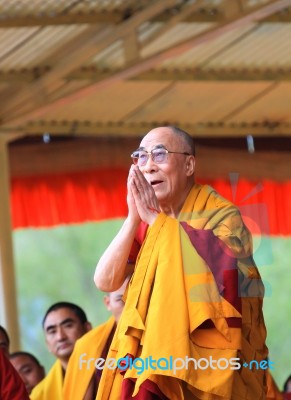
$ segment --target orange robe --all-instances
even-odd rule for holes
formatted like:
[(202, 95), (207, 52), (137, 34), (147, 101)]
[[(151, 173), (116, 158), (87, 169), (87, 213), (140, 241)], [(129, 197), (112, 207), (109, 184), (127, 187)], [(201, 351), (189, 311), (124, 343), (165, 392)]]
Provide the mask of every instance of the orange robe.
[(59, 360), (57, 360), (52, 367), (47, 375), (32, 391), (30, 395), (30, 400), (62, 400), (63, 398), (62, 392), (63, 384), (63, 370), (61, 364)]
[[(102, 356), (102, 353), (112, 330), (115, 324), (115, 320), (112, 316), (108, 321), (101, 325), (94, 328), (77, 340), (68, 364), (65, 377), (63, 391), (64, 397), (63, 395), (64, 400), (82, 400), (86, 392), (92, 377), (96, 370), (94, 361)], [(82, 363), (81, 358), (85, 361), (91, 359), (91, 361), (86, 363)]]
[[(173, 219), (160, 212), (155, 222), (149, 229), (136, 263), (136, 268), (128, 289), (125, 307), (111, 346), (108, 356), (117, 360), (128, 355), (140, 360), (140, 365), (133, 368), (128, 368), (121, 374), (118, 369), (104, 369), (96, 400), (112, 400), (129, 399), (123, 393), (129, 382), (133, 389), (132, 397), (140, 394), (144, 384), (158, 389), (161, 394), (158, 398), (167, 398), (173, 400), (193, 399), (222, 400), (264, 400), (266, 390), (266, 371), (246, 368), (232, 369), (229, 363), (234, 360), (247, 364), (253, 359), (259, 362), (267, 358), (267, 350), (265, 343), (266, 333), (262, 312), (263, 285), (252, 257), (251, 237), (243, 224), (238, 210), (230, 203), (218, 195), (212, 188), (195, 184), (188, 196), (178, 219)], [(221, 368), (209, 368), (210, 360), (218, 361), (222, 359)], [(145, 363), (151, 359), (160, 361), (159, 367)], [(176, 370), (170, 363), (171, 359), (176, 361)], [(200, 368), (196, 366), (199, 360), (203, 361)]]

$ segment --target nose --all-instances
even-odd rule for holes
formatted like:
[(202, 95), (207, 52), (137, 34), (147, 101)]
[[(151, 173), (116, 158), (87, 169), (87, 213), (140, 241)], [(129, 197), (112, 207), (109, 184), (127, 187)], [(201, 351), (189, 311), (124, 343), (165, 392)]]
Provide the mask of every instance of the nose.
[(141, 172), (144, 173), (149, 173), (157, 171), (158, 167), (156, 163), (153, 160), (151, 154), (149, 154), (149, 156), (145, 165), (141, 167), (140, 168)]
[(58, 341), (62, 341), (62, 340), (66, 339), (65, 329), (64, 331), (63, 327), (59, 326), (61, 327), (58, 327), (56, 334), (56, 337)]

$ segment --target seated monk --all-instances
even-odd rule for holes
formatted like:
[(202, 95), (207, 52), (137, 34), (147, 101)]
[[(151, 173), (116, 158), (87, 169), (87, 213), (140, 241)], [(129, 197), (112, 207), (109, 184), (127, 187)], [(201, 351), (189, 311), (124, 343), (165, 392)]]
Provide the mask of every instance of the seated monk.
[(57, 359), (45, 378), (37, 385), (33, 389), (30, 396), (30, 400), (63, 400), (63, 385), (64, 377), (70, 357), (73, 351), (75, 343), (78, 339), (91, 329), (91, 325), (88, 321), (85, 312), (78, 306), (69, 302), (60, 302), (50, 306), (45, 315), (42, 324), (44, 331), (47, 346), (49, 350)]
[[(111, 341), (124, 306), (123, 297), (124, 292), (129, 280), (128, 276), (122, 286), (116, 292), (107, 293), (104, 297), (104, 302), (107, 309), (112, 313), (112, 317), (103, 324), (96, 327), (78, 339), (76, 343), (68, 364), (65, 377), (63, 390), (64, 396), (64, 400), (94, 400), (96, 396), (99, 383), (102, 373), (102, 369), (96, 369), (95, 362), (98, 358), (106, 359)], [(101, 368), (105, 364), (100, 363)]]
[(38, 359), (32, 354), (27, 352), (21, 351), (10, 353), (9, 358), (11, 363), (14, 367), (20, 376), (24, 383), (27, 391), (30, 394), (32, 390), (39, 382), (43, 380), (45, 376), (45, 372), (44, 368), (40, 363)]

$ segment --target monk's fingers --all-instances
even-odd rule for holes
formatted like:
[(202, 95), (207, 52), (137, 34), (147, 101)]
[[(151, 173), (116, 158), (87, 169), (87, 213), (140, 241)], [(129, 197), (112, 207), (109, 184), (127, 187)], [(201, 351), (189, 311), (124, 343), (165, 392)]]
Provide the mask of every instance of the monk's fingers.
[(134, 165), (132, 165), (129, 170), (127, 181), (128, 184), (130, 180), (133, 176), (133, 169)]
[(139, 191), (136, 185), (137, 184), (133, 184), (133, 188), (132, 191), (135, 202), (136, 207), (141, 220), (150, 225), (154, 222), (159, 212), (159, 208), (157, 206), (157, 208), (152, 205), (153, 204), (152, 200), (142, 194)]
[[(139, 209), (143, 208), (144, 211), (148, 210), (159, 210), (159, 204), (154, 190), (150, 183), (146, 180), (144, 176), (136, 165), (133, 169), (133, 175), (134, 193), (137, 198), (136, 201), (139, 201)], [(156, 211), (154, 212), (160, 212)]]
[(154, 191), (150, 184), (147, 183), (147, 185), (143, 186), (141, 184), (135, 177), (133, 180), (134, 188), (134, 192), (135, 196), (137, 196), (140, 201), (140, 206), (141, 206), (146, 209), (157, 208), (158, 206), (158, 202)]
[(144, 191), (150, 188), (151, 186), (147, 181), (144, 176), (141, 172), (138, 167), (135, 167), (133, 170), (133, 175), (135, 179), (135, 181), (140, 191)]
[(152, 204), (152, 202), (157, 203), (156, 195), (152, 186), (145, 178), (141, 172), (135, 170), (135, 181), (139, 191), (140, 191), (142, 197), (143, 197), (147, 204)]
[(153, 189), (153, 194), (150, 199), (150, 205), (148, 205), (152, 208), (156, 210), (159, 210), (159, 203), (155, 193)]
[(133, 170), (132, 168), (133, 173), (137, 176), (139, 180), (144, 181), (145, 183), (147, 182), (143, 174), (140, 170), (138, 166), (134, 166)]
[(146, 200), (147, 206), (155, 209), (159, 208), (159, 204), (154, 190), (152, 186), (149, 184), (146, 188), (144, 192), (144, 196)]
[(134, 196), (136, 195), (140, 195), (139, 189), (136, 183), (134, 178), (131, 178), (129, 181), (129, 186), (131, 191)]

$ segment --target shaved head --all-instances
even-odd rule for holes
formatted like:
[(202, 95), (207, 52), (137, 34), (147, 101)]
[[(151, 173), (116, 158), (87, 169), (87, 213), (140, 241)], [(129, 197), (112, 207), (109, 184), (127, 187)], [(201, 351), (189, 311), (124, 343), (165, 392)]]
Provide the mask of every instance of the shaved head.
[(170, 128), (174, 134), (180, 137), (186, 146), (185, 150), (190, 153), (190, 154), (195, 156), (195, 146), (193, 138), (185, 131), (175, 126), (168, 126), (169, 130)]
[(114, 317), (116, 322), (118, 322), (122, 313), (124, 306), (123, 296), (126, 289), (128, 283), (131, 277), (131, 275), (129, 275), (125, 278), (124, 282), (121, 287), (117, 290), (113, 292), (107, 293), (104, 298), (104, 302), (107, 309), (111, 312)]

